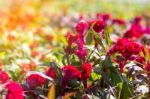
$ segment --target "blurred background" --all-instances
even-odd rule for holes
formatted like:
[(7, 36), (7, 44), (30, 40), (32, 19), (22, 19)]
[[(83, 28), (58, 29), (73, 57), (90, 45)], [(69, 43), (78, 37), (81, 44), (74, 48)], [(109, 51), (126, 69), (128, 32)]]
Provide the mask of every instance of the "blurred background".
[(63, 51), (63, 47), (66, 43), (64, 35), (69, 31), (73, 30), (77, 22), (83, 17), (90, 18), (98, 13), (105, 13), (111, 15), (112, 18), (119, 18), (125, 20), (133, 19), (136, 16), (143, 16), (150, 17), (150, 0), (0, 0), (0, 63), (2, 62), (5, 66), (6, 70), (11, 69), (8, 67), (12, 66), (15, 68), (20, 68), (20, 64), (28, 62), (33, 61), (37, 64), (44, 63), (44, 64), (48, 63), (52, 60), (57, 58), (57, 60), (62, 59), (61, 55), (54, 52)]

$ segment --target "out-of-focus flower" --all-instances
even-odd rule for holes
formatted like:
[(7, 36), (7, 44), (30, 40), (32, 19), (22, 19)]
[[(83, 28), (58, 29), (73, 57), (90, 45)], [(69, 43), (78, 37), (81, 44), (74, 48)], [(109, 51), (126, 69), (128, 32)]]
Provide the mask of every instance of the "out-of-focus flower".
[(81, 72), (74, 66), (68, 65), (70, 66), (64, 66), (62, 69), (62, 70), (64, 73), (64, 75), (62, 81), (62, 94), (64, 94), (64, 92), (65, 88), (68, 83), (69, 80), (74, 79), (81, 79)]
[(80, 22), (76, 25), (76, 30), (79, 34), (84, 35), (85, 35), (85, 33), (88, 28), (88, 24), (85, 22), (82, 21)]
[(40, 55), (40, 52), (33, 50), (31, 53), (32, 58), (33, 57), (37, 57), (36, 56)]
[(78, 23), (76, 27), (76, 30), (78, 33), (80, 41), (81, 42), (85, 43), (85, 38), (86, 36), (85, 35), (88, 28), (89, 27), (87, 23), (82, 21)]
[(104, 20), (100, 19), (94, 21), (94, 26), (93, 27), (94, 31), (96, 31), (98, 33), (102, 32), (104, 29), (105, 25)]
[(0, 69), (2, 69), (3, 65), (2, 61), (0, 61)]
[(106, 20), (110, 19), (110, 14), (108, 13), (106, 13), (102, 15), (102, 19), (105, 21), (108, 21)]
[(10, 34), (7, 36), (7, 37), (10, 42), (12, 42), (16, 40), (16, 37), (14, 35)]
[(83, 80), (87, 80), (90, 76), (92, 71), (92, 65), (89, 63), (85, 63), (83, 64), (82, 65), (82, 78)]
[(47, 76), (54, 78), (56, 78), (56, 74), (53, 68), (49, 68), (49, 69), (46, 73)]
[(9, 79), (9, 78), (8, 74), (4, 71), (3, 72), (0, 68), (0, 85), (2, 82), (2, 84), (7, 82)]
[(150, 26), (146, 26), (145, 30), (144, 28), (144, 33), (150, 34)]
[(16, 82), (10, 82), (5, 86), (7, 90), (7, 92), (6, 99), (24, 99), (23, 92), (23, 88)]
[(86, 56), (87, 56), (87, 52), (85, 48), (84, 49), (84, 44), (81, 42), (79, 42), (77, 46), (78, 46), (78, 48), (75, 52), (75, 53), (81, 60), (85, 60)]
[(112, 24), (116, 24), (123, 25), (125, 24), (125, 21), (121, 19), (113, 19), (112, 22)]
[(103, 13), (105, 14), (99, 13), (97, 13), (96, 16), (98, 19), (101, 18), (105, 21), (108, 21), (106, 20), (110, 19), (110, 14), (108, 13)]
[(124, 37), (129, 38), (138, 38), (142, 36), (143, 34), (143, 30), (142, 32), (141, 26), (137, 25), (132, 25), (130, 29), (127, 31), (126, 32), (124, 35)]
[(68, 32), (66, 37), (67, 37), (69, 47), (70, 46), (72, 46), (72, 44), (76, 43), (74, 44), (76, 44), (79, 38), (79, 35), (74, 35), (69, 32)]
[(31, 89), (35, 89), (36, 87), (40, 87), (41, 86), (45, 83), (45, 79), (41, 76), (37, 74), (31, 74), (31, 75), (27, 77), (25, 81), (27, 85), (28, 88)]
[(142, 20), (142, 16), (136, 16), (133, 21), (135, 22), (133, 23), (138, 23)]

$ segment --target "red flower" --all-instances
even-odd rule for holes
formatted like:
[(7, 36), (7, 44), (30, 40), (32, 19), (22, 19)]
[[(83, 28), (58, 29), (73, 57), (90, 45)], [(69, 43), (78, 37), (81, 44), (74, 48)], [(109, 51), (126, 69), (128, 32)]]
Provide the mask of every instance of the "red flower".
[(141, 64), (144, 64), (145, 62), (145, 58), (140, 56), (133, 56), (129, 58), (131, 59), (129, 60), (133, 60)]
[(124, 47), (122, 51), (121, 52), (122, 55), (126, 58), (130, 58), (130, 56), (139, 54), (142, 50), (141, 44), (140, 46), (139, 44), (134, 42), (131, 42), (129, 43), (125, 46)]
[(116, 43), (114, 47), (115, 52), (122, 52), (123, 48), (124, 50), (124, 46), (126, 46), (130, 41), (131, 40), (124, 38), (120, 38), (122, 39), (119, 39)]
[(102, 17), (104, 21), (108, 21), (106, 20), (110, 19), (110, 14), (108, 13), (104, 14), (103, 13)]
[(76, 78), (81, 79), (81, 72), (75, 67), (70, 65), (68, 66), (64, 66), (62, 69), (62, 70), (64, 73), (64, 77), (62, 79), (62, 94), (64, 94), (64, 90), (66, 86), (67, 85), (69, 80), (71, 79), (75, 79)]
[(119, 52), (124, 58), (129, 59), (132, 55), (136, 55), (140, 53), (142, 50), (142, 46), (139, 44), (135, 42), (129, 40), (125, 38), (121, 38), (123, 39), (119, 39), (116, 43), (110, 50), (107, 54), (110, 55), (110, 54), (114, 54), (115, 52)]
[(64, 73), (64, 77), (62, 78), (68, 79), (77, 78), (81, 78), (81, 72), (74, 66), (68, 65), (70, 66), (66, 66), (62, 68), (62, 70)]
[(98, 33), (103, 31), (105, 26), (104, 20), (100, 19), (95, 21), (94, 22), (94, 26), (93, 27), (94, 31), (96, 31)]
[(5, 86), (8, 91), (6, 97), (6, 99), (24, 99), (23, 92), (23, 90), (21, 86), (16, 82), (10, 82)]
[(47, 76), (54, 78), (56, 78), (56, 74), (53, 68), (50, 68), (46, 73)]
[(88, 27), (88, 24), (85, 22), (79, 22), (76, 26), (76, 31), (80, 34), (85, 35), (85, 33)]
[(112, 22), (112, 24), (116, 24), (123, 25), (125, 24), (125, 21), (120, 19), (113, 19)]
[(0, 85), (2, 82), (2, 84), (7, 82), (9, 79), (9, 77), (7, 73), (1, 70), (0, 71)]
[(39, 75), (37, 74), (31, 74), (31, 75), (27, 77), (25, 81), (26, 81), (26, 85), (27, 84), (29, 89), (35, 89), (36, 87), (40, 87), (41, 86), (45, 83), (45, 79)]
[(142, 16), (136, 16), (134, 19), (134, 23), (138, 23), (142, 20)]
[(101, 18), (105, 21), (108, 21), (106, 20), (110, 19), (110, 14), (108, 13), (103, 14), (101, 13), (97, 13), (96, 16), (97, 18)]
[(76, 44), (79, 38), (79, 35), (75, 35), (68, 33), (67, 32), (68, 45), (71, 46), (73, 46), (71, 45), (75, 43)]
[(86, 56), (87, 56), (87, 52), (85, 48), (81, 48), (83, 49), (77, 49), (75, 52), (75, 53), (81, 60), (85, 60)]
[(87, 80), (89, 78), (92, 71), (92, 65), (88, 63), (84, 63), (83, 65), (82, 63), (82, 78), (83, 80)]
[(143, 35), (143, 31), (141, 26), (137, 24), (133, 24), (129, 30), (124, 34), (124, 37), (129, 38), (138, 38), (142, 36)]

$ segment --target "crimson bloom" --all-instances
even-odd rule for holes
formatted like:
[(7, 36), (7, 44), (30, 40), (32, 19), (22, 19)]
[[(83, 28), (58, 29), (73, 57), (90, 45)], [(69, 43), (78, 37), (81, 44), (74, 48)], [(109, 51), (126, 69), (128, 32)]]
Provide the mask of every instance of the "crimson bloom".
[(142, 50), (142, 48), (140, 44), (133, 42), (128, 43), (126, 46), (125, 45), (122, 51), (121, 50), (121, 54), (126, 58), (130, 58), (132, 55), (136, 55), (139, 54)]
[(69, 80), (74, 79), (81, 79), (81, 73), (75, 66), (67, 65), (69, 66), (64, 66), (62, 69), (62, 70), (64, 73), (64, 75), (62, 79), (62, 94), (64, 94), (64, 90), (66, 86), (67, 85)]
[(113, 53), (119, 52), (124, 58), (129, 59), (132, 55), (136, 55), (140, 53), (142, 50), (142, 46), (139, 44), (128, 39), (124, 38), (120, 39), (119, 39), (116, 43), (110, 50), (108, 53), (115, 54)]
[(50, 68), (46, 73), (47, 76), (54, 78), (56, 78), (56, 74), (53, 68)]
[(127, 33), (124, 34), (124, 37), (129, 38), (138, 38), (142, 36), (143, 35), (143, 31), (141, 26), (138, 24), (133, 24), (129, 30), (125, 32)]
[(100, 19), (94, 21), (94, 26), (93, 27), (94, 31), (96, 31), (98, 33), (102, 32), (104, 29), (105, 25), (104, 20)]
[(6, 83), (9, 79), (9, 78), (8, 74), (4, 71), (3, 72), (0, 68), (0, 85), (2, 82), (2, 84)]
[(125, 21), (121, 19), (113, 19), (112, 22), (112, 24), (116, 24), (123, 25), (125, 24)]
[(27, 77), (25, 81), (28, 86), (29, 89), (35, 89), (36, 87), (40, 87), (41, 86), (45, 83), (45, 79), (38, 74), (31, 74), (31, 75)]
[(16, 82), (10, 82), (5, 86), (7, 90), (7, 92), (6, 99), (24, 99), (23, 92), (23, 88)]
[(90, 76), (92, 71), (92, 65), (89, 63), (85, 63), (83, 64), (82, 65), (82, 78), (83, 80), (87, 80)]
[(88, 28), (88, 24), (85, 22), (82, 21), (80, 22), (76, 25), (76, 31), (80, 34), (85, 35), (85, 33)]

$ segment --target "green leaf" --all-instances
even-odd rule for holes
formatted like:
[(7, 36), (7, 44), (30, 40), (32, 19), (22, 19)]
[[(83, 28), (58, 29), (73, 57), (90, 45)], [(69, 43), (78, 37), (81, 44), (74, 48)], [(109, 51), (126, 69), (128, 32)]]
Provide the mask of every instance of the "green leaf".
[(122, 88), (119, 94), (118, 99), (129, 99), (129, 97), (131, 97), (133, 93), (133, 87), (128, 81), (125, 77), (124, 80), (121, 88)]
[(103, 66), (108, 67), (112, 67), (113, 65), (110, 57), (106, 57), (104, 61), (103, 62)]
[(101, 36), (93, 30), (93, 33), (95, 38), (98, 43), (103, 49), (104, 50), (105, 50), (105, 46), (103, 44)]
[(111, 44), (111, 42), (109, 33), (107, 31), (105, 32), (104, 33), (104, 34), (106, 42), (108, 45), (109, 47)]
[(112, 84), (109, 77), (105, 72), (98, 68), (94, 68), (94, 72), (95, 72), (101, 75), (104, 80), (106, 83), (107, 84), (112, 86)]
[(89, 30), (86, 34), (86, 44), (89, 45), (92, 43), (93, 37), (91, 30), (90, 32)]
[(94, 81), (100, 78), (102, 76), (94, 72), (92, 72), (91, 75), (91, 79)]
[(117, 84), (122, 82), (122, 78), (118, 69), (114, 67), (112, 67), (111, 66), (109, 75), (111, 79), (111, 80), (113, 83), (113, 84), (117, 85)]

